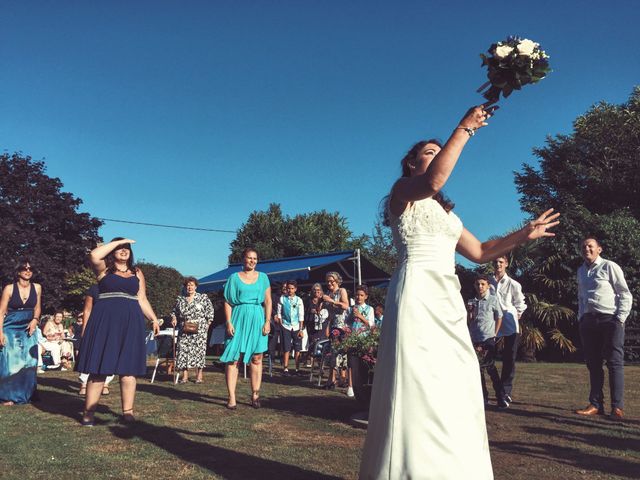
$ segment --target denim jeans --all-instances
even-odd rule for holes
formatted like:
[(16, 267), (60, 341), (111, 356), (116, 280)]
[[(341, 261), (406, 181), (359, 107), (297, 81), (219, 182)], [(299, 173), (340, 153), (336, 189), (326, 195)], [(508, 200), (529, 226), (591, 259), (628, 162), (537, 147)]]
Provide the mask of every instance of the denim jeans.
[(587, 313), (582, 316), (579, 323), (580, 334), (586, 363), (590, 376), (590, 387), (589, 402), (600, 409), (604, 409), (604, 401), (603, 388), (604, 382), (603, 359), (608, 367), (611, 400), (611, 407), (623, 409), (624, 376), (623, 372), (624, 360), (624, 323), (620, 322), (612, 314), (594, 313)]

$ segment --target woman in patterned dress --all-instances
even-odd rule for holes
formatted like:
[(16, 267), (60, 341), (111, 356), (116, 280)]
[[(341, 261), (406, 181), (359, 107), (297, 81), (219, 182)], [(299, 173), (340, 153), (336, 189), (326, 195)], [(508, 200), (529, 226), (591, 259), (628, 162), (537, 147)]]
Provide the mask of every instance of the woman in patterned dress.
[[(346, 320), (349, 307), (349, 299), (346, 289), (341, 287), (342, 278), (339, 273), (333, 271), (326, 274), (327, 292), (323, 297), (324, 306), (328, 312), (328, 324), (325, 332), (325, 336), (332, 339), (332, 344), (342, 338), (340, 334), (337, 338), (332, 335), (335, 331), (344, 332), (346, 325)], [(330, 378), (324, 386), (325, 390), (334, 389), (336, 384), (336, 373), (338, 368), (342, 369), (347, 367), (347, 357), (334, 351), (331, 374)], [(346, 381), (346, 371), (341, 371), (345, 376), (341, 379)]]
[[(172, 326), (179, 325), (179, 334), (177, 344), (177, 352), (176, 369), (182, 371), (182, 377), (178, 383), (186, 383), (188, 379), (188, 368), (196, 368), (196, 378), (195, 383), (203, 383), (203, 369), (205, 365), (206, 344), (208, 329), (214, 317), (214, 310), (211, 301), (206, 294), (197, 293), (196, 289), (198, 285), (197, 279), (193, 277), (186, 277), (183, 283), (186, 294), (178, 297), (172, 314)], [(198, 330), (194, 333), (185, 333), (184, 328), (185, 322), (193, 322), (197, 324)]]

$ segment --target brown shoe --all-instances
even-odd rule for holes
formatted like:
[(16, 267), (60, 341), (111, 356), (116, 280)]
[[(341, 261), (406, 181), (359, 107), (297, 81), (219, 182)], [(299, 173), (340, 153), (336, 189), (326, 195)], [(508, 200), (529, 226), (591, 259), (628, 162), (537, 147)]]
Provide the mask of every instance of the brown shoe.
[(579, 409), (575, 411), (576, 414), (584, 416), (603, 415), (604, 415), (604, 413), (603, 409), (600, 409), (594, 405), (593, 404), (589, 404), (588, 406), (583, 409)]
[(615, 420), (623, 420), (624, 418), (624, 411), (618, 407), (614, 407), (611, 412), (610, 419)]

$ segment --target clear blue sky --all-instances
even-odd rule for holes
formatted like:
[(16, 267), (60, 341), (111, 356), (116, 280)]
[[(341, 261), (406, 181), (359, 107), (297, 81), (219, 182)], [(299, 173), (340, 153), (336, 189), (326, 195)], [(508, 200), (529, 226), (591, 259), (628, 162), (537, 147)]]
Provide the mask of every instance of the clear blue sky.
[[(482, 100), (475, 91), (487, 78), (478, 56), (492, 43), (514, 33), (540, 42), (550, 56), (553, 72), (539, 84), (514, 93), (492, 121), (469, 144), (446, 189), (467, 227), (481, 239), (507, 231), (523, 220), (512, 176), (523, 162), (535, 162), (531, 149), (544, 144), (546, 136), (571, 132), (573, 119), (598, 101), (623, 103), (640, 79), (640, 10), (636, 1), (449, 2), (303, 1), (97, 1), (3, 1), (1, 5), (0, 54), (0, 150), (21, 152), (46, 162), (48, 174), (61, 178), (65, 189), (85, 201), (81, 209), (97, 217), (234, 230), (245, 222), (250, 212), (278, 201), (287, 215), (325, 209), (345, 215), (354, 234), (371, 233), (379, 203), (399, 173), (399, 160), (414, 141), (426, 137), (446, 137), (468, 107)], [(182, 274), (206, 275), (226, 266), (232, 234), (196, 232), (106, 223), (99, 233), (107, 239), (118, 235), (137, 239), (136, 257), (177, 268)]]

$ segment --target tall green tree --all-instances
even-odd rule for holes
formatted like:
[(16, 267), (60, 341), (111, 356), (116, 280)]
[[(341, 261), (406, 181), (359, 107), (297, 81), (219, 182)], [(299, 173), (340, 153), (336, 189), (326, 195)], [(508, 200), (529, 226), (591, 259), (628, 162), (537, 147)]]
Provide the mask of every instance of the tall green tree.
[(229, 263), (240, 262), (242, 250), (249, 246), (255, 247), (262, 259), (279, 258), (358, 248), (363, 248), (368, 239), (367, 236), (354, 237), (347, 225), (347, 220), (337, 212), (331, 213), (324, 210), (305, 214), (299, 214), (292, 217), (283, 214), (280, 205), (272, 203), (266, 211), (255, 211), (251, 213), (246, 223), (241, 226), (230, 246)]
[(184, 277), (174, 268), (146, 262), (140, 262), (136, 264), (142, 271), (145, 276), (147, 297), (157, 317), (166, 317), (170, 314), (175, 304), (177, 296), (180, 294)]
[(386, 225), (380, 219), (375, 222), (372, 235), (366, 244), (366, 252), (367, 256), (376, 266), (389, 273), (394, 272), (397, 262), (397, 251), (393, 243), (392, 235), (390, 227)]
[(562, 213), (560, 225), (553, 240), (541, 242), (532, 258), (534, 266), (527, 272), (531, 291), (540, 299), (575, 311), (577, 304), (576, 270), (582, 261), (579, 249), (580, 242), (586, 236), (597, 236), (604, 247), (603, 256), (616, 262), (621, 266), (634, 297), (634, 307), (628, 324), (638, 325), (637, 310), (640, 287), (640, 87), (635, 87), (627, 102), (617, 105), (600, 102), (575, 120), (572, 134), (547, 138), (545, 147), (533, 149), (540, 165), (523, 164), (522, 171), (514, 174), (522, 208), (533, 216), (552, 206)]
[(98, 232), (101, 222), (87, 213), (78, 212), (82, 201), (70, 193), (62, 191), (63, 185), (60, 179), (47, 176), (44, 162), (36, 161), (19, 153), (0, 155), (0, 272), (3, 284), (12, 281), (14, 263), (21, 256), (28, 256), (37, 270), (33, 280), (43, 285), (43, 310), (48, 311), (65, 306), (67, 276), (81, 271), (85, 265), (86, 255), (100, 239)]

